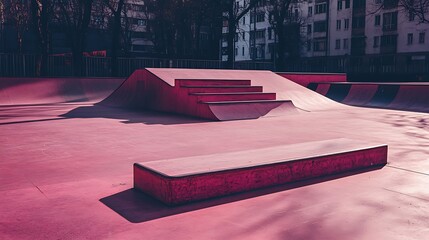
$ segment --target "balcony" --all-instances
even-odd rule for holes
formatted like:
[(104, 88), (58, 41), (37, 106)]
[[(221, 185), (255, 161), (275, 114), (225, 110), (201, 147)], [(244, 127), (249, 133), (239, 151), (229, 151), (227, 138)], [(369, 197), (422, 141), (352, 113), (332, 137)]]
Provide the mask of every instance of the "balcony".
[(383, 29), (382, 27), (383, 32), (396, 32), (397, 30), (397, 24), (387, 24), (383, 25)]
[(352, 36), (364, 36), (365, 34), (365, 29), (364, 27), (362, 28), (352, 28)]

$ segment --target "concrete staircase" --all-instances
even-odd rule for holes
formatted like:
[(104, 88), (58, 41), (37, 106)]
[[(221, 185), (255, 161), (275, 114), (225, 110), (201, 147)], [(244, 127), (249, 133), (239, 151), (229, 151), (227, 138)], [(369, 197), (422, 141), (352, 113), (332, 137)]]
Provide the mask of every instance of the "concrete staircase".
[(226, 120), (249, 119), (258, 118), (267, 114), (272, 110), (282, 105), (287, 105), (294, 110), (292, 102), (288, 100), (276, 100), (276, 93), (269, 93), (263, 92), (263, 86), (252, 86), (250, 80), (246, 80), (206, 79), (175, 79), (175, 86), (179, 97), (184, 102), (189, 102), (188, 106), (196, 106), (196, 108), (192, 107), (195, 111), (191, 109), (186, 108), (184, 110), (186, 114), (198, 117), (216, 120)]

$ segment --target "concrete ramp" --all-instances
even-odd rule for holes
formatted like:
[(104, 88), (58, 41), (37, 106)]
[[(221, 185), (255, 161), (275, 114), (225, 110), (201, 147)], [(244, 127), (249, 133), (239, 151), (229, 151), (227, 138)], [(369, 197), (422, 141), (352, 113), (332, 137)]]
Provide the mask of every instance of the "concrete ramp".
[(253, 119), (261, 117), (285, 115), (298, 112), (302, 110), (309, 111), (340, 107), (340, 104), (336, 103), (274, 73), (269, 71), (185, 69), (142, 69), (134, 72), (117, 90), (99, 104), (111, 106), (139, 108), (181, 114), (214, 120), (224, 120)]

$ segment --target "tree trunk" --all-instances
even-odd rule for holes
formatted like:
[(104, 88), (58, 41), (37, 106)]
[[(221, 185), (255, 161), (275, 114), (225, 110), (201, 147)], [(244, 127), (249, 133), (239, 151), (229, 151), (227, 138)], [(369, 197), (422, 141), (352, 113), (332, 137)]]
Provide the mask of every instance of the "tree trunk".
[(225, 67), (232, 69), (234, 64), (234, 43), (235, 39), (236, 25), (234, 11), (234, 5), (235, 1), (232, 1), (230, 5), (229, 3), (228, 10), (228, 25), (227, 44), (227, 55), (228, 57), (227, 62), (227, 66)]
[(72, 49), (73, 75), (78, 77), (82, 76), (82, 72), (83, 66), (82, 67), (83, 59), (83, 53), (82, 46), (80, 46), (80, 43), (75, 43), (75, 44)]
[(122, 9), (124, 5), (124, 0), (119, 0), (118, 5), (117, 3), (117, 8), (114, 12), (113, 10), (114, 20), (112, 32), (112, 36), (111, 55), (111, 72), (112, 76), (118, 76), (118, 58), (120, 45), (121, 27), (121, 17)]
[(286, 47), (285, 49), (286, 43), (286, 38), (284, 32), (284, 25), (282, 24), (277, 24), (276, 28), (276, 32), (278, 36), (277, 51), (276, 71), (283, 71), (285, 68), (285, 53)]

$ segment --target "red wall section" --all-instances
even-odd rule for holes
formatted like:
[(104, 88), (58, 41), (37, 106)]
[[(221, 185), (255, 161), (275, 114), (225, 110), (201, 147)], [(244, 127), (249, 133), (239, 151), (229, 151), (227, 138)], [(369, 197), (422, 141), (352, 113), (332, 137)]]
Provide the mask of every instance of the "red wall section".
[(305, 87), (307, 87), (309, 83), (316, 82), (347, 82), (347, 75), (342, 73), (291, 73), (286, 72), (282, 73), (276, 73), (279, 75), (297, 83)]

